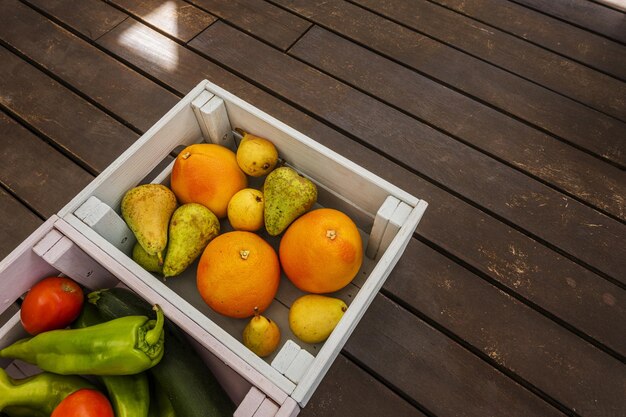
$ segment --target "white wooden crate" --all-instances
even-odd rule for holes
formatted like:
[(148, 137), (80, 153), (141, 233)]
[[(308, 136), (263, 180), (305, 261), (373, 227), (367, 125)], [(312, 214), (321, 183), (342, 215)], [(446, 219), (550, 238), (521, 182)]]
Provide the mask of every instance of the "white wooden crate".
[[(53, 216), (40, 227), (0, 263), (0, 349), (27, 335), (20, 322), (19, 311), (15, 303), (33, 284), (48, 276), (64, 275), (70, 277), (90, 290), (122, 286), (129, 288), (152, 304), (159, 304), (167, 317), (188, 334), (189, 340), (206, 363), (237, 407), (235, 417), (277, 417), (296, 416), (300, 409), (297, 403), (265, 377), (246, 363), (229, 349), (202, 329), (188, 317), (184, 315), (165, 298), (141, 281), (102, 250), (57, 216)], [(10, 375), (16, 378), (29, 376), (40, 371), (36, 367), (17, 360), (0, 359), (0, 367), (5, 368)]]
[[(111, 256), (140, 281), (168, 300), (209, 335), (217, 339), (258, 373), (264, 376), (301, 406), (305, 405), (405, 249), (427, 206), (426, 202), (407, 193), (208, 81), (204, 81), (195, 88), (64, 208), (58, 214), (80, 233)], [(227, 318), (212, 311), (202, 300), (195, 286), (195, 264), (182, 275), (162, 281), (133, 262), (129, 255), (135, 238), (119, 216), (120, 201), (126, 191), (142, 182), (168, 183), (173, 162), (155, 173), (155, 167), (162, 165), (174, 149), (204, 141), (222, 144), (234, 150), (236, 146), (235, 127), (272, 140), (285, 162), (314, 181), (319, 188), (318, 206), (338, 208), (355, 221), (362, 235), (366, 254), (362, 268), (352, 284), (333, 295), (343, 299), (350, 307), (327, 341), (314, 345), (302, 343), (289, 330), (287, 315), (289, 306), (301, 293), (283, 275), (275, 301), (264, 314), (279, 323), (283, 337), (278, 351), (266, 359), (258, 358), (241, 343), (241, 333), (247, 321)], [(276, 247), (280, 238), (264, 237)], [(228, 222), (222, 222), (223, 230), (228, 230)]]

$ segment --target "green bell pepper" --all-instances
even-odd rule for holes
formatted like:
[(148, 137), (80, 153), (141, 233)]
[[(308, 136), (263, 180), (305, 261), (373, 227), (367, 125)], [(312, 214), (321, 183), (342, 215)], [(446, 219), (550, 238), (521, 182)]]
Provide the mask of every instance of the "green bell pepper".
[[(105, 387), (114, 410), (116, 417), (147, 417), (150, 404), (150, 394), (148, 377), (146, 373), (142, 372), (134, 375), (105, 375), (97, 377)], [(106, 321), (99, 313), (96, 307), (91, 304), (85, 303), (79, 316), (72, 325), (72, 328), (84, 328), (100, 324)]]
[(36, 416), (40, 415), (49, 416), (56, 407), (65, 397), (78, 390), (84, 388), (95, 389), (93, 385), (83, 378), (75, 375), (59, 375), (48, 372), (44, 372), (24, 379), (14, 379), (9, 376), (4, 369), (0, 368), (0, 410), (11, 416), (26, 415)]
[(33, 337), (20, 340), (0, 351), (0, 358), (20, 359), (37, 366), (43, 370), (65, 375), (76, 374), (107, 375), (132, 375), (146, 370), (157, 364), (164, 355), (164, 316), (160, 307), (154, 305), (157, 315), (157, 320), (151, 320), (145, 316), (127, 316), (85, 328), (54, 330), (41, 333)]

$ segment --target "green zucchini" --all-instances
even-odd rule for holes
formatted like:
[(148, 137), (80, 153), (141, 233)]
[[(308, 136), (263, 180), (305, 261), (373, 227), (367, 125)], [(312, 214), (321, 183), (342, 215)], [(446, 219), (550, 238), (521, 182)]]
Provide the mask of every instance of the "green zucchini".
[[(232, 416), (235, 410), (235, 406), (201, 358), (189, 343), (184, 333), (171, 320), (166, 320), (165, 329), (165, 353), (161, 361), (148, 371), (151, 376), (167, 394), (169, 398), (176, 415), (181, 417)], [(97, 307), (103, 317), (111, 319), (131, 315), (150, 315), (152, 311), (152, 306), (129, 290), (121, 288), (112, 288), (107, 290), (96, 291), (88, 295), (88, 300)]]

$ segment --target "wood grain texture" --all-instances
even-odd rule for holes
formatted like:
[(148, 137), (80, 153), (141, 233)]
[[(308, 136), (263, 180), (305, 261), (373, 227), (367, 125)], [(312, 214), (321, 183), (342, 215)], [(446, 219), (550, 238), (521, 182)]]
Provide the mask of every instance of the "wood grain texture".
[(352, 4), (339, 0), (318, 1), (296, 0), (272, 0), (326, 28), (341, 34), (386, 56), (487, 103), (545, 130), (593, 153), (626, 167), (626, 143), (620, 139), (626, 136), (626, 123), (600, 113), (537, 85), (415, 32)]
[[(379, 295), (373, 302), (344, 349), (349, 355), (357, 357), (362, 364), (385, 379), (396, 388), (417, 401), (434, 415), (441, 416), (561, 416), (560, 412), (484, 362), (386, 297)], [(463, 383), (469, 378), (475, 382), (472, 386)]]
[(119, 7), (136, 18), (145, 22), (183, 42), (187, 42), (215, 21), (215, 17), (196, 7), (181, 0), (109, 0), (109, 3), (113, 4)]
[(377, 417), (389, 415), (392, 410), (394, 417), (423, 417), (424, 415), (397, 395), (390, 391), (380, 382), (375, 379), (344, 356), (339, 355), (311, 399), (300, 413), (300, 417), (345, 416), (352, 415), (366, 417)]
[(433, 0), (437, 3), (463, 14), (500, 29), (538, 45), (626, 81), (626, 47), (618, 43), (568, 24), (559, 20), (511, 2), (505, 2), (494, 0)]
[(581, 0), (563, 0), (556, 2), (546, 2), (539, 0), (512, 0), (517, 3), (527, 6), (541, 12), (607, 37), (618, 41), (622, 43), (626, 43), (626, 21), (624, 18), (624, 13), (589, 1)]
[(99, 104), (140, 130), (146, 130), (179, 100), (176, 96), (112, 58), (103, 52), (53, 23), (27, 6), (15, 0), (6, 0), (0, 3), (0, 39), (7, 44), (86, 95)]
[(42, 141), (4, 113), (0, 113), (0, 130), (3, 134), (2, 145), (0, 149), (0, 156), (3, 162), (0, 166), (0, 183), (7, 189), (16, 195), (30, 208), (42, 217), (47, 218), (54, 214), (94, 178), (49, 145)]
[[(329, 127), (226, 71), (142, 24), (129, 22), (99, 40), (102, 46), (123, 59), (167, 83), (173, 89), (185, 93), (197, 83), (194, 77), (210, 78), (225, 88), (325, 145), (411, 193), (430, 202), (430, 206), (418, 229), (420, 234), (473, 267), (578, 329), (625, 355), (626, 351), (622, 337), (614, 331), (612, 323), (623, 321), (621, 293), (605, 280), (501, 223), (370, 150), (352, 141)], [(186, 65), (173, 72), (169, 67), (167, 59), (158, 59), (168, 55), (168, 51), (174, 51)], [(137, 45), (148, 45), (154, 57), (149, 59), (137, 50)], [(121, 43), (116, 40), (119, 33), (127, 33), (127, 42)], [(611, 305), (606, 303), (612, 296), (617, 301)]]
[[(558, 369), (565, 369), (563, 380), (558, 376), (549, 393), (567, 404), (585, 404), (594, 392), (582, 394), (580, 399), (570, 399), (580, 388), (567, 386), (581, 369), (587, 369), (594, 358), (608, 356), (580, 340), (568, 343), (579, 330), (616, 351), (624, 352), (624, 338), (615, 331), (615, 323), (623, 322), (623, 292), (594, 274), (423, 179), (372, 150), (352, 140), (277, 98), (283, 95), (260, 83), (273, 94), (252, 85), (219, 66), (139, 23), (129, 21), (100, 39), (99, 45), (113, 55), (162, 82), (179, 93), (185, 93), (202, 78), (208, 78), (413, 194), (428, 200), (431, 205), (418, 231), (424, 239), (478, 270), (481, 274), (536, 304), (572, 327), (572, 333), (508, 296), (448, 259), (413, 241), (400, 270), (390, 277), (386, 291), (406, 303), (408, 308), (430, 316), (443, 328), (464, 338), (467, 345), (484, 353), (484, 361), (416, 318), (414, 314), (387, 300), (357, 330), (360, 339), (351, 338), (347, 353), (362, 370), (342, 367), (326, 376), (317, 393), (326, 394), (315, 398), (309, 405), (312, 415), (360, 415), (376, 409), (371, 415), (410, 415), (419, 414), (412, 405), (418, 404), (437, 416), (477, 415), (560, 415), (554, 408), (492, 367), (494, 363), (544, 389), (549, 377), (541, 375), (540, 366), (554, 359), (549, 375), (558, 374)], [(574, 352), (586, 352), (588, 356), (577, 370), (568, 369)], [(597, 410), (606, 410), (620, 398), (607, 399), (599, 393), (602, 403)], [(525, 349), (512, 347), (514, 339), (535, 355), (524, 364)], [(477, 330), (482, 321), (490, 331), (468, 335), (464, 332)], [(381, 382), (394, 387), (408, 402), (389, 392)], [(363, 367), (380, 381), (363, 380)], [(488, 347), (496, 347), (506, 362), (501, 363)], [(592, 371), (581, 379), (586, 385), (595, 378)], [(528, 340), (522, 338), (519, 329), (530, 328)], [(450, 314), (444, 317), (437, 316), (445, 307)], [(329, 84), (329, 91), (344, 92)], [(531, 343), (545, 344), (544, 351)], [(579, 412), (594, 415), (584, 407)], [(481, 303), (482, 297), (489, 297), (488, 302)]]
[(101, 1), (97, 0), (85, 0), (70, 2), (63, 0), (29, 0), (28, 3), (59, 19), (66, 24), (75, 27), (77, 31), (89, 39), (94, 40), (98, 38), (116, 26), (128, 17), (127, 15), (113, 8), (111, 8)]
[[(513, 372), (561, 403), (585, 416), (600, 416), (610, 415), (626, 407), (626, 398), (620, 394), (621, 386), (626, 380), (626, 366), (533, 310), (517, 301), (418, 241), (412, 240), (402, 258), (385, 285), (385, 289), (398, 299), (442, 325), (466, 342), (478, 348), (495, 363)], [(626, 321), (626, 310), (619, 306), (621, 322)], [(626, 335), (622, 335), (619, 343), (626, 347)], [(623, 298), (626, 294), (617, 288), (613, 291)]]
[[(0, 240), (0, 259), (4, 258), (25, 239), (38, 227), (44, 222), (41, 219), (2, 188), (0, 186), (0, 216), (3, 220), (0, 224), (0, 236), (3, 236)], [(0, 119), (4, 117), (0, 112)]]
[(418, 1), (410, 4), (400, 0), (393, 0), (382, 2), (374, 0), (357, 0), (356, 3), (382, 15), (472, 55), (550, 89), (624, 121), (626, 117), (626, 84), (614, 78), (597, 72), (573, 61), (519, 39), (497, 29), (451, 11), (425, 0)]
[(3, 64), (0, 68), (0, 104), (26, 122), (33, 128), (55, 141), (56, 146), (64, 150), (68, 155), (88, 168), (93, 173), (98, 173), (104, 169), (138, 137), (136, 133), (107, 115), (46, 75), (4, 48), (0, 47), (0, 60)]
[(262, 0), (189, 0), (194, 4), (230, 23), (242, 30), (279, 48), (285, 50), (312, 25), (308, 21)]
[(485, 152), (509, 163), (621, 219), (626, 221), (626, 172), (611, 165), (604, 163), (545, 134), (451, 90), (423, 76), (319, 27), (314, 27), (290, 49), (290, 53), (309, 64), (383, 100), (477, 147)]
[[(626, 226), (508, 167), (470, 148), (402, 113), (360, 92), (221, 23), (217, 22), (191, 42), (190, 46), (246, 76), (364, 142), (483, 207), (503, 217), (622, 282), (626, 282), (623, 272), (626, 268), (626, 246), (620, 244), (626, 237)], [(604, 245), (608, 245), (615, 249), (607, 252)], [(246, 65), (252, 59), (257, 65)]]
[(155, 77), (182, 94), (186, 94), (203, 79), (214, 79), (227, 72), (223, 69), (137, 21), (131, 18), (98, 40), (98, 44), (122, 59), (130, 62), (135, 66)]

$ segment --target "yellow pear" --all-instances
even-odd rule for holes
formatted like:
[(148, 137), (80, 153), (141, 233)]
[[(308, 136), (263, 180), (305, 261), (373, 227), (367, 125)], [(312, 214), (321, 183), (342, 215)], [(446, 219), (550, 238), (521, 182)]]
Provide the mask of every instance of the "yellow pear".
[(309, 294), (298, 298), (292, 305), (289, 311), (289, 324), (292, 331), (301, 341), (308, 343), (320, 343), (327, 339), (330, 335), (347, 309), (346, 303), (340, 299), (321, 295)]
[(232, 227), (236, 230), (255, 232), (262, 228), (264, 221), (264, 200), (263, 193), (258, 190), (250, 188), (246, 188), (237, 192), (229, 201), (227, 211), (227, 216)]
[(121, 213), (123, 218), (136, 237), (138, 242), (149, 256), (157, 256), (159, 263), (163, 263), (163, 254), (168, 242), (168, 229), (170, 218), (177, 206), (177, 199), (173, 192), (166, 186), (159, 184), (143, 184), (128, 190), (123, 197), (121, 204)]
[(266, 139), (250, 134), (239, 129), (236, 130), (244, 135), (237, 151), (236, 156), (239, 167), (248, 175), (255, 177), (259, 177), (267, 174), (274, 169), (278, 161), (278, 153), (273, 143)]
[(281, 336), (279, 328), (275, 322), (259, 314), (257, 309), (255, 307), (255, 315), (245, 327), (243, 333), (243, 344), (260, 357), (266, 357), (273, 353), (279, 345)]

